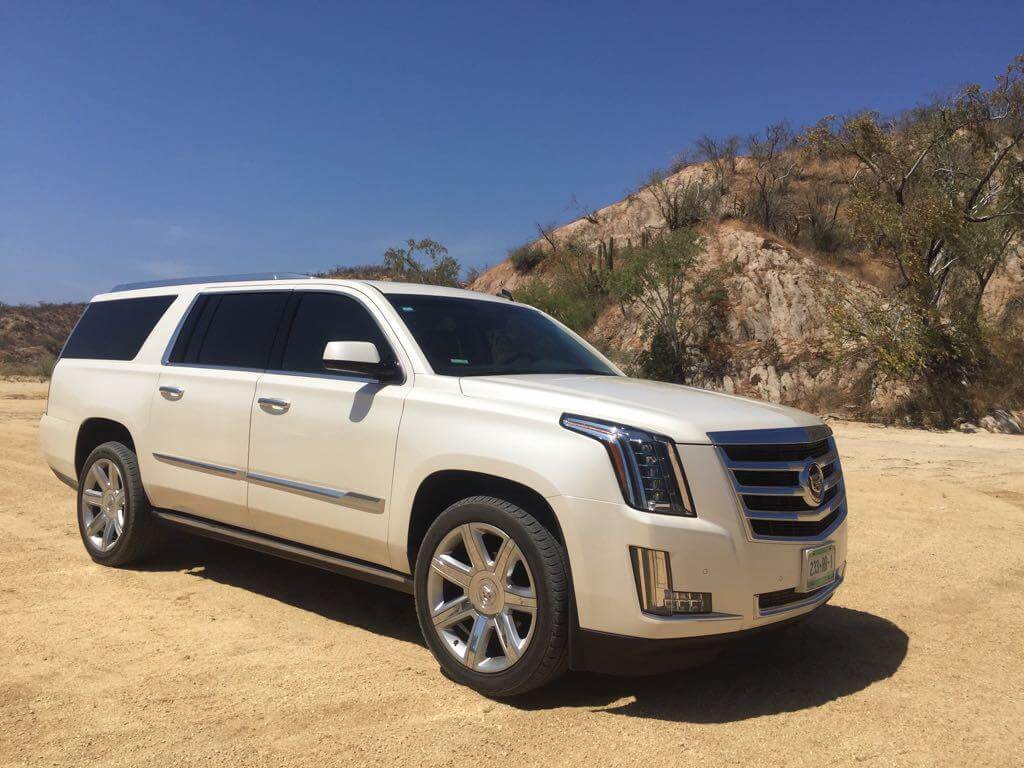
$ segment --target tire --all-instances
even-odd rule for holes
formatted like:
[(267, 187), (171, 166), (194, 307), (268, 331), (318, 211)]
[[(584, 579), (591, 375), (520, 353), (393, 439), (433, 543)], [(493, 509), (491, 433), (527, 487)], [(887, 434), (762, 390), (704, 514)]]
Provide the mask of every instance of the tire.
[[(567, 670), (570, 583), (564, 548), (546, 528), (524, 509), (496, 497), (476, 496), (453, 503), (430, 526), (419, 549), (414, 576), (417, 614), (423, 636), (446, 676), (489, 697), (500, 698), (520, 695), (549, 683)], [(478, 548), (475, 562), (466, 543), (471, 539)], [(484, 568), (474, 568), (474, 563), (484, 563)]]
[[(77, 498), (77, 516), (79, 529), (85, 549), (95, 562), (112, 567), (124, 566), (139, 562), (152, 553), (159, 542), (162, 533), (142, 484), (136, 455), (131, 449), (119, 442), (107, 442), (94, 449), (87, 458), (79, 479)], [(112, 483), (103, 483), (104, 477)]]

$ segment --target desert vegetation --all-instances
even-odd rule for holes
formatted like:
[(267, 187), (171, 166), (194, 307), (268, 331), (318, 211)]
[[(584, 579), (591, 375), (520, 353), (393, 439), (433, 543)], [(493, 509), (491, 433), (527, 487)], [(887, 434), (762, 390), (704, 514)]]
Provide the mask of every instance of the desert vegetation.
[(386, 249), (381, 263), (352, 266), (339, 266), (315, 274), (316, 277), (351, 279), (389, 280), (455, 287), (461, 285), (462, 265), (448, 253), (448, 249), (440, 243), (429, 238), (420, 239), (410, 238), (402, 245)]
[(34, 305), (11, 305), (0, 303), (0, 375), (11, 375), (48, 378), (61, 348), (85, 305), (78, 303), (41, 303)]
[[(380, 263), (330, 268), (317, 276), (410, 281), (491, 291), (510, 288), (516, 300), (538, 306), (589, 339), (632, 374), (758, 395), (821, 411), (837, 407), (857, 417), (941, 426), (977, 420), (994, 409), (1024, 409), (1024, 120), (1024, 57), (1019, 57), (987, 88), (975, 85), (891, 117), (869, 112), (827, 118), (800, 130), (779, 122), (746, 138), (702, 136), (666, 169), (652, 171), (624, 200), (598, 210), (572, 200), (578, 218), (566, 224), (536, 223), (533, 239), (509, 250), (504, 262), (489, 270), (465, 269), (443, 244), (429, 238), (411, 239), (386, 251)], [(0, 366), (4, 371), (45, 375), (82, 306), (0, 307)]]
[[(815, 304), (824, 338), (813, 350), (844, 382), (846, 397), (858, 414), (939, 426), (976, 418), (995, 407), (1024, 407), (1024, 383), (1019, 374), (1024, 356), (1024, 281), (1020, 275), (1024, 221), (1024, 57), (1020, 57), (988, 89), (975, 85), (892, 117), (869, 112), (825, 119), (800, 131), (780, 122), (745, 139), (702, 137), (665, 171), (654, 171), (622, 203), (591, 212), (561, 228), (544, 225), (539, 238), (509, 252), (516, 298), (544, 309), (602, 346), (594, 332), (608, 312), (637, 328), (629, 350), (604, 343), (603, 347), (636, 374), (672, 381), (712, 384), (730, 371), (727, 327), (741, 268), (727, 253), (712, 259), (711, 248), (726, 224), (764, 238), (762, 247), (817, 264)], [(788, 359), (776, 337), (755, 338), (763, 364), (783, 369)], [(732, 340), (742, 343), (745, 331), (740, 327)]]

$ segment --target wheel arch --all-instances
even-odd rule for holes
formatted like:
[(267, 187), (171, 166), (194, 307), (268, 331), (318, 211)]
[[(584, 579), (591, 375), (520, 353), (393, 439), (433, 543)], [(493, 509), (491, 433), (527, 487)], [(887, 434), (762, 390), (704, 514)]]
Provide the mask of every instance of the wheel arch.
[(76, 478), (81, 476), (81, 472), (88, 456), (95, 448), (104, 443), (113, 441), (120, 442), (135, 452), (135, 441), (128, 427), (116, 420), (100, 417), (94, 417), (84, 420), (80, 426), (76, 437), (75, 452), (75, 466)]
[(527, 485), (507, 478), (478, 471), (449, 469), (434, 472), (422, 480), (415, 494), (410, 512), (406, 542), (406, 553), (411, 572), (416, 561), (417, 554), (426, 532), (435, 519), (451, 504), (465, 498), (481, 495), (494, 496), (513, 503), (523, 508), (540, 521), (561, 544), (565, 544), (562, 530), (552, 507), (541, 493)]

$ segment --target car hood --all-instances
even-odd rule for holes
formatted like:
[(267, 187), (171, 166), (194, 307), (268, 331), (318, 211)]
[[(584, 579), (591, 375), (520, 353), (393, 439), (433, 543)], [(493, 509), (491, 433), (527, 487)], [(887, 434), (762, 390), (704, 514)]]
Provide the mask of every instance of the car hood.
[(536, 408), (611, 421), (665, 435), (680, 443), (710, 443), (707, 432), (734, 430), (804, 427), (822, 424), (821, 419), (797, 409), (741, 397), (684, 386), (619, 376), (546, 374), (466, 377), (459, 380), (463, 393), (470, 397), (524, 403)]

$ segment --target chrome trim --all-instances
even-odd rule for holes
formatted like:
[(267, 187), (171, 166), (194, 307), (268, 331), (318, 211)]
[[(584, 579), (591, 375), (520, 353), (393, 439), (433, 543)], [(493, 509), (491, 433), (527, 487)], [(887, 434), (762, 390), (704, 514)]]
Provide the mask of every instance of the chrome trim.
[(805, 427), (719, 431), (706, 433), (715, 445), (772, 445), (814, 443), (832, 436), (832, 431), (828, 425), (822, 424)]
[[(826, 424), (819, 427), (729, 431), (707, 433), (715, 441), (715, 449), (730, 481), (750, 540), (777, 542), (820, 542), (826, 539), (845, 522), (848, 510), (841, 464), (830, 429)], [(769, 461), (731, 460), (725, 449), (732, 446), (749, 445), (773, 446), (778, 445), (799, 445), (819, 442), (823, 439), (828, 440), (828, 450), (823, 456), (806, 458), (798, 461)], [(828, 529), (815, 536), (774, 536), (755, 534), (751, 521), (760, 520), (776, 521), (815, 522), (822, 520), (838, 510), (837, 518)], [(750, 486), (741, 484), (736, 473), (743, 471), (789, 471), (798, 473), (797, 483), (791, 486)], [(748, 507), (748, 496), (766, 496), (803, 498), (809, 509), (797, 511), (774, 511)], [(835, 488), (835, 495), (828, 502), (819, 502), (805, 483), (810, 469), (814, 464), (824, 468), (832, 466), (832, 472), (824, 480), (822, 495)]]
[[(266, 369), (263, 373), (284, 376), (300, 377), (307, 379), (319, 379), (324, 380), (337, 381), (379, 385), (383, 386), (377, 377), (351, 374), (327, 373), (318, 373), (295, 371), (289, 371), (273, 369)], [(404, 370), (402, 382), (395, 382), (391, 385), (400, 385), (405, 383)], [(397, 367), (401, 369), (400, 362)]]
[(799, 601), (762, 610), (759, 606), (759, 595), (754, 595), (754, 606), (756, 615), (761, 618), (787, 613), (816, 605), (826, 601), (832, 597), (835, 592), (844, 582), (845, 564), (842, 572), (836, 571), (836, 579), (827, 587), (809, 597)]
[(845, 503), (845, 496), (843, 492), (838, 492), (834, 498), (816, 509), (805, 512), (796, 512), (784, 511), (778, 512), (750, 509), (741, 502), (745, 515), (752, 520), (764, 520), (795, 521), (815, 522), (826, 517)]
[(265, 410), (268, 408), (275, 409), (279, 409), (282, 411), (287, 411), (290, 407), (290, 402), (287, 400), (279, 398), (261, 397), (257, 399), (258, 405), (265, 406)]
[(248, 472), (248, 481), (271, 487), (322, 500), (376, 514), (382, 514), (384, 510), (384, 500), (379, 498), (354, 492), (317, 486), (259, 473)]
[[(848, 510), (845, 500), (839, 509), (839, 513), (833, 524), (816, 536), (778, 536), (756, 535), (751, 532), (752, 540), (757, 541), (788, 543), (800, 543), (819, 544), (831, 537), (840, 526), (846, 521)], [(809, 522), (813, 522), (813, 520), (805, 520)]]
[(262, 485), (333, 503), (374, 514), (383, 514), (386, 500), (352, 491), (346, 491), (312, 485), (264, 474), (249, 472), (225, 466), (154, 452), (153, 457), (160, 461), (185, 468), (240, 480), (245, 480)]
[(154, 514), (160, 519), (173, 524), (191, 529), (195, 532), (220, 538), (242, 545), (269, 551), (283, 557), (300, 560), (304, 562), (355, 577), (386, 585), (399, 590), (412, 593), (412, 578), (403, 574), (370, 564), (349, 559), (342, 555), (338, 555), (242, 529), (228, 526), (163, 509), (155, 509)]
[(382, 335), (387, 342), (399, 374), (401, 377), (384, 385), (378, 377), (336, 373), (317, 373), (207, 364), (171, 362), (170, 357), (186, 322), (200, 298), (207, 296), (235, 293), (237, 289), (226, 288), (197, 292), (192, 298), (179, 319), (178, 323), (167, 344), (161, 359), (161, 366), (262, 373), (309, 378), (362, 382), (390, 386), (400, 386), (406, 383), (408, 379), (396, 349), (403, 349), (400, 343), (389, 337), (388, 333), (394, 334), (393, 327), (381, 323), (373, 310), (378, 308), (366, 300), (366, 296), (358, 291), (300, 287), (296, 288), (282, 288), (271, 289), (290, 292), (335, 294), (351, 298), (360, 304), (380, 330)]
[(225, 466), (171, 455), (153, 452), (152, 455), (157, 460), (184, 468), (237, 479), (242, 479), (246, 476), (243, 470)]
[[(769, 471), (791, 471), (800, 472), (805, 466), (807, 461), (779, 461), (775, 462), (767, 461), (763, 462), (751, 461), (730, 461), (730, 468), (738, 470)], [(838, 456), (833, 450), (828, 453), (814, 460), (823, 466), (834, 463)]]
[(175, 402), (179, 401), (184, 396), (184, 389), (179, 387), (171, 386), (159, 386), (158, 390), (165, 399)]
[(151, 288), (202, 284), (284, 280), (315, 279), (311, 275), (289, 272), (271, 272), (267, 273), (232, 274), (226, 275), (154, 280), (119, 284), (114, 286), (109, 292), (119, 292)]

